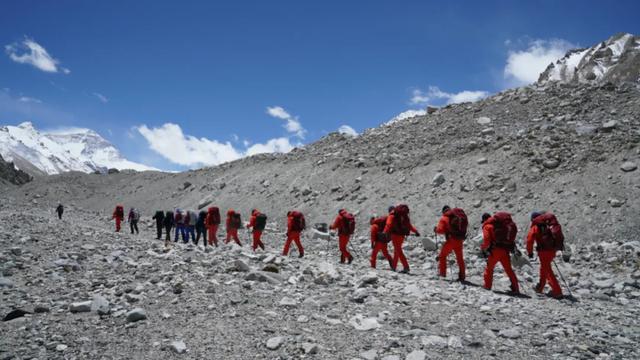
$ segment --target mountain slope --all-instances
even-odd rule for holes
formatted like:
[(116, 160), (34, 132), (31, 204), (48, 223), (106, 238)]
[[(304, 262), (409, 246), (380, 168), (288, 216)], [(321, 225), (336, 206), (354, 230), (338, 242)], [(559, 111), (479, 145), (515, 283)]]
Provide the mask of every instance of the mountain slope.
[(16, 168), (13, 163), (5, 161), (0, 154), (0, 184), (6, 181), (7, 182), (12, 184), (19, 185), (29, 182), (32, 178), (25, 172)]
[(0, 127), (0, 153), (5, 159), (15, 162), (18, 167), (35, 175), (52, 174), (57, 174), (68, 171), (93, 172), (106, 172), (108, 168), (131, 169), (141, 171), (156, 169), (124, 159), (115, 147), (94, 131), (87, 129), (73, 129), (68, 131), (51, 133), (41, 132), (34, 128), (32, 123), (24, 122), (17, 126), (8, 126)]
[(553, 81), (557, 81), (565, 83), (569, 82), (596, 83), (611, 81), (617, 83), (629, 82), (634, 83), (640, 83), (640, 37), (625, 33), (620, 33), (590, 48), (571, 50), (561, 59), (549, 65), (539, 78), (538, 83), (543, 84)]

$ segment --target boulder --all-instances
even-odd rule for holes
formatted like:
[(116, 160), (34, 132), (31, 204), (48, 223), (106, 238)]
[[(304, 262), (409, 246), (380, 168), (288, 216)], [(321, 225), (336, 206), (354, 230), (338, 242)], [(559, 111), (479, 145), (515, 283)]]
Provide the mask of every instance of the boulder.
[(441, 185), (446, 181), (443, 173), (437, 173), (433, 178), (431, 184), (432, 186), (437, 187)]
[(435, 251), (436, 249), (436, 242), (432, 239), (427, 237), (423, 237), (422, 239), (421, 237), (421, 242), (424, 249), (424, 250), (429, 251)]
[(181, 340), (177, 341), (172, 341), (169, 346), (170, 349), (177, 354), (181, 354), (186, 352), (187, 350), (186, 344), (182, 341)]
[(279, 336), (275, 337), (273, 337), (268, 339), (266, 343), (266, 347), (270, 350), (277, 350), (284, 342), (284, 338)]
[(406, 356), (405, 360), (422, 360), (426, 359), (426, 354), (424, 351), (420, 350), (415, 350), (411, 352)]
[(78, 302), (72, 303), (69, 307), (70, 312), (75, 313), (88, 312), (92, 311), (91, 310), (92, 301), (86, 301), (82, 302)]
[(239, 259), (235, 259), (233, 264), (234, 266), (233, 267), (236, 271), (243, 272), (248, 272), (252, 269), (246, 263)]
[(620, 167), (622, 171), (627, 172), (631, 172), (636, 170), (637, 169), (637, 165), (635, 163), (627, 161), (622, 164), (621, 167)]
[(491, 123), (491, 119), (488, 117), (480, 117), (476, 119), (476, 122), (481, 125), (487, 125)]
[(107, 299), (100, 295), (96, 295), (93, 299), (91, 305), (91, 311), (94, 311), (100, 315), (108, 315), (110, 312), (110, 304)]
[(141, 308), (136, 308), (126, 313), (126, 316), (127, 322), (136, 322), (138, 321), (147, 319), (147, 315), (145, 310)]

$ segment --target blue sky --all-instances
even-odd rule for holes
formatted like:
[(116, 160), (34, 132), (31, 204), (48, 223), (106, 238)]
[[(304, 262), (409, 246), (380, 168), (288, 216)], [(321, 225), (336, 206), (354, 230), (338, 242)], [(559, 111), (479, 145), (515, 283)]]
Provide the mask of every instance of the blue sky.
[(115, 144), (128, 159), (169, 170), (198, 167), (262, 151), (285, 151), (297, 144), (309, 143), (346, 124), (359, 133), (410, 109), (474, 99), (529, 82), (544, 62), (574, 46), (590, 46), (618, 32), (640, 33), (640, 1), (529, 1), (186, 1), (7, 1), (0, 6), (0, 124), (15, 124), (30, 119), (38, 128), (85, 127), (94, 129)]

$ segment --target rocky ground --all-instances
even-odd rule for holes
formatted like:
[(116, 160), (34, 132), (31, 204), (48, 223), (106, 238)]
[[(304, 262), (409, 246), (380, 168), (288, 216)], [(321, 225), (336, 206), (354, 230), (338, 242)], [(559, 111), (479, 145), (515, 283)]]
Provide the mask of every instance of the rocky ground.
[[(451, 105), (426, 115), (372, 128), (356, 138), (335, 134), (285, 155), (260, 155), (215, 167), (174, 174), (126, 171), (105, 175), (72, 173), (38, 178), (21, 186), (4, 183), (0, 187), (0, 287), (0, 316), (22, 316), (1, 323), (0, 358), (304, 358), (535, 358), (638, 358), (639, 329), (640, 181), (637, 165), (640, 161), (640, 90), (637, 85), (550, 84), (509, 90), (473, 104)], [(466, 208), (475, 234), (482, 212), (512, 211), (524, 237), (532, 209), (554, 210), (565, 229), (568, 263), (556, 259), (576, 298), (559, 301), (534, 294), (531, 288), (537, 280), (537, 262), (516, 268), (525, 297), (514, 297), (481, 289), (484, 260), (477, 256), (478, 237), (466, 241), (469, 286), (435, 278), (435, 252), (422, 247), (428, 238), (411, 238), (406, 245), (413, 275), (390, 272), (381, 260), (379, 271), (368, 268), (367, 217), (399, 202), (409, 203), (414, 224), (428, 237), (444, 204)], [(255, 207), (270, 215), (266, 254), (228, 245), (212, 251), (180, 245), (165, 253), (162, 242), (155, 240), (150, 218), (156, 209), (195, 209), (212, 204), (238, 210), (245, 216)], [(329, 222), (341, 207), (357, 214), (356, 262), (341, 266), (336, 243), (305, 237), (306, 258), (280, 257), (286, 211), (296, 208), (306, 213), (308, 223)], [(142, 234), (138, 236), (114, 233), (109, 217), (116, 203), (138, 207), (144, 215)], [(499, 269), (496, 273), (495, 290), (506, 291), (509, 283)], [(65, 218), (58, 222), (52, 211), (60, 201), (65, 205)]]
[[(556, 259), (576, 299), (554, 300), (530, 290), (536, 280), (537, 262), (520, 266), (516, 271), (526, 298), (505, 295), (509, 282), (500, 270), (496, 271), (494, 292), (480, 288), (484, 260), (477, 256), (477, 237), (466, 242), (469, 286), (452, 281), (458, 276), (455, 266), (447, 281), (435, 278), (435, 252), (425, 250), (414, 236), (408, 240), (406, 248), (413, 270), (411, 276), (390, 272), (382, 259), (377, 270), (371, 270), (365, 257), (369, 250), (367, 237), (357, 236), (352, 245), (357, 258), (352, 265), (340, 265), (336, 244), (306, 236), (303, 241), (308, 250), (304, 259), (278, 256), (284, 235), (272, 229), (265, 234), (266, 252), (252, 253), (248, 247), (224, 246), (215, 249), (179, 244), (166, 253), (162, 241), (155, 240), (151, 220), (144, 219), (141, 235), (114, 234), (112, 223), (72, 208), (61, 222), (50, 210), (22, 208), (12, 203), (0, 210), (1, 274), (0, 314), (4, 316), (17, 309), (28, 312), (25, 316), (1, 323), (0, 359), (145, 358), (275, 358), (370, 359), (481, 358), (493, 357), (519, 359), (542, 358), (639, 358), (640, 333), (640, 272), (638, 268), (639, 243), (600, 243), (575, 251), (568, 263)], [(243, 232), (242, 240), (246, 243), (249, 235)]]

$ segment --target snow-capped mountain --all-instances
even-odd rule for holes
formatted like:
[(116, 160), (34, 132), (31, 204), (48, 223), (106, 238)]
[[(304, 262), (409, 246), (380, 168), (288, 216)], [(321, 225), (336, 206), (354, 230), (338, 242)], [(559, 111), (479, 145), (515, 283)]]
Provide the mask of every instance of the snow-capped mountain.
[(110, 168), (139, 170), (137, 171), (158, 170), (148, 166), (126, 160), (112, 144), (90, 129), (73, 129), (51, 132), (40, 132), (28, 121), (15, 126), (6, 126), (0, 127), (0, 154), (8, 161), (13, 161), (18, 168), (33, 174), (57, 174), (68, 171), (95, 172), (105, 172)]
[(544, 84), (551, 81), (588, 83), (592, 82), (596, 83), (609, 81), (616, 83), (626, 82), (635, 83), (640, 83), (640, 36), (636, 36), (626, 33), (620, 33), (590, 48), (570, 50), (565, 56), (554, 63), (550, 64), (544, 72), (539, 77), (538, 84)]

